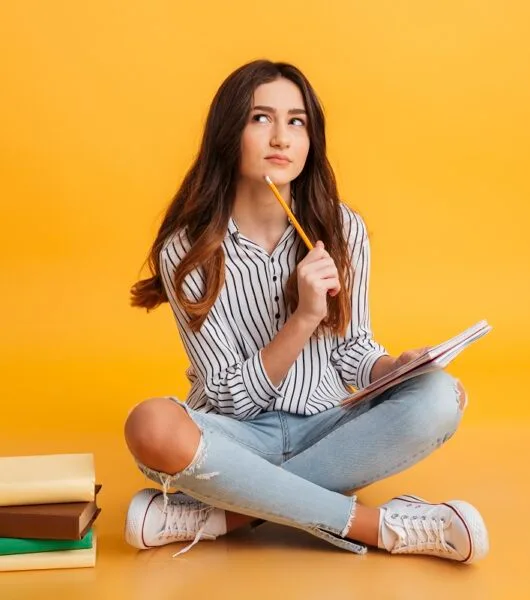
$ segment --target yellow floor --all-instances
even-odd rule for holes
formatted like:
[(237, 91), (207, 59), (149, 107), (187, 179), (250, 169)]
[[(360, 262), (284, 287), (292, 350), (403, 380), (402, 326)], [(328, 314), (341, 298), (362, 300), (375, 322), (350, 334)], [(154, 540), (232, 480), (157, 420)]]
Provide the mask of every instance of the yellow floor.
[(98, 479), (104, 486), (99, 497), (102, 512), (97, 524), (99, 545), (96, 569), (0, 573), (0, 598), (7, 600), (37, 598), (145, 600), (223, 598), (311, 600), (336, 597), (368, 597), (382, 599), (465, 598), (469, 600), (530, 598), (530, 560), (527, 545), (530, 533), (527, 505), (530, 498), (528, 476), (529, 426), (464, 426), (441, 450), (410, 470), (365, 489), (359, 496), (366, 503), (380, 503), (397, 493), (413, 493), (433, 499), (463, 498), (475, 503), (481, 510), (489, 527), (492, 549), (487, 559), (477, 565), (465, 567), (441, 560), (419, 557), (394, 557), (374, 550), (361, 557), (344, 552), (302, 532), (267, 523), (254, 532), (244, 529), (213, 542), (202, 542), (186, 555), (175, 559), (170, 556), (179, 545), (145, 551), (137, 551), (127, 546), (122, 537), (123, 521), (129, 499), (136, 489), (150, 485), (135, 469), (122, 441), (117, 434), (49, 435), (45, 438), (2, 437), (0, 448), (2, 454), (95, 451)]

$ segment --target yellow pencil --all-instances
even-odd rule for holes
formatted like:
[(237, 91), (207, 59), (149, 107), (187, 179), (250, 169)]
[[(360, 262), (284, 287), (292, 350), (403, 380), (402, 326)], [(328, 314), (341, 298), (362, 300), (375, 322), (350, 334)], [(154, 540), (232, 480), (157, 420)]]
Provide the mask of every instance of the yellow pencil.
[(313, 249), (313, 245), (308, 238), (305, 233), (288, 206), (282, 197), (275, 185), (272, 181), (269, 176), (264, 176), (265, 180), (272, 190), (277, 199), (280, 203), (284, 209), (292, 223), (294, 225), (302, 239), (310, 251)]

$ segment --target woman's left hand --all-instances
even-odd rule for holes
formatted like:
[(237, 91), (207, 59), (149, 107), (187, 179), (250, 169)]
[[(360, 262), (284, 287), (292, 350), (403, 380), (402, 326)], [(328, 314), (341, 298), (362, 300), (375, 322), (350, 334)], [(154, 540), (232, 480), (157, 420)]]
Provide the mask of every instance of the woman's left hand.
[(392, 370), (396, 369), (416, 359), (425, 352), (429, 350), (429, 346), (416, 349), (403, 352), (400, 356), (396, 358), (393, 366)]
[(429, 349), (429, 347), (422, 347), (422, 348), (411, 350), (404, 352), (398, 357), (396, 358), (389, 355), (385, 355), (379, 358), (375, 363), (371, 371), (370, 381), (373, 382), (385, 376), (393, 371), (415, 359)]

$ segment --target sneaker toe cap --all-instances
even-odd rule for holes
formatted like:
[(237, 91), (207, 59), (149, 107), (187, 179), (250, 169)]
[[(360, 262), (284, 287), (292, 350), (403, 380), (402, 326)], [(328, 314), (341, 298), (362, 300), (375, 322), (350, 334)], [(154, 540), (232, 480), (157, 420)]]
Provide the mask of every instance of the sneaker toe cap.
[(128, 544), (139, 549), (145, 549), (150, 547), (146, 542), (145, 535), (148, 531), (150, 523), (152, 519), (153, 513), (159, 513), (159, 510), (150, 510), (152, 506), (162, 494), (160, 490), (148, 488), (137, 492), (130, 503), (126, 518), (125, 527), (125, 539)]
[(489, 548), (489, 539), (487, 529), (482, 517), (477, 509), (467, 502), (461, 501), (451, 501), (449, 504), (458, 516), (459, 527), (454, 527), (451, 542), (458, 550), (462, 557), (462, 562), (469, 563), (475, 562), (482, 559), (488, 554)]

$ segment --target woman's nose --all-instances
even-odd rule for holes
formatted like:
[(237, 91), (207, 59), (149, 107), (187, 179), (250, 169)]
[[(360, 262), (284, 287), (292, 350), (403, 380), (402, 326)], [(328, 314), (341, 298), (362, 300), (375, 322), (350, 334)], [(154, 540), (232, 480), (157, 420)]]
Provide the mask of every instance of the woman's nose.
[(272, 134), (271, 140), (270, 144), (274, 147), (288, 147), (290, 143), (289, 135), (285, 127), (281, 126), (276, 126)]

